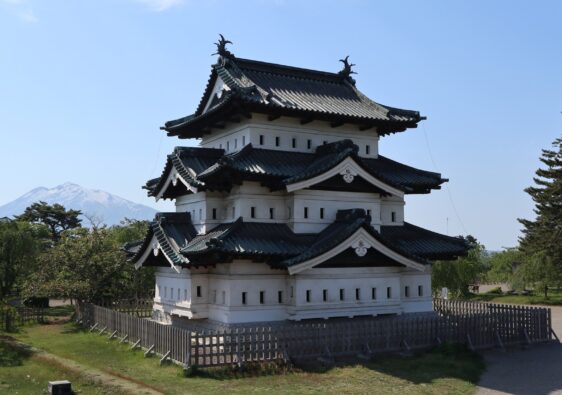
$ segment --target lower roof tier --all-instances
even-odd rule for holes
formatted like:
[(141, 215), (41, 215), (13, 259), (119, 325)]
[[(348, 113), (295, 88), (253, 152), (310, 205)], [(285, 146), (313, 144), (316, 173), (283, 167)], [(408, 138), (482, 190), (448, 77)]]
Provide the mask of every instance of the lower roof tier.
[(162, 175), (158, 178), (148, 181), (144, 188), (148, 190), (148, 195), (158, 198), (173, 198), (187, 193), (208, 190), (228, 191), (234, 183), (240, 183), (245, 180), (260, 182), (274, 190), (284, 190), (291, 191), (302, 188), (362, 190), (399, 195), (411, 193), (428, 193), (433, 189), (439, 189), (441, 184), (447, 181), (438, 173), (421, 170), (402, 164), (381, 156), (374, 158), (366, 158), (358, 156), (358, 147), (350, 139), (318, 146), (315, 153), (283, 151), (255, 148), (250, 144), (237, 152), (228, 154), (222, 149), (208, 148), (176, 147), (173, 153), (169, 155)]
[(440, 234), (406, 223), (401, 226), (382, 226), (380, 232), (371, 227), (371, 218), (362, 209), (338, 210), (336, 221), (317, 234), (296, 234), (285, 224), (245, 222), (240, 218), (233, 222), (219, 225), (204, 234), (197, 234), (189, 213), (159, 213), (151, 223), (145, 240), (126, 245), (125, 249), (135, 266), (170, 266), (178, 271), (183, 267), (196, 267), (230, 262), (235, 259), (247, 259), (268, 263), (271, 267), (288, 270), (292, 274), (312, 267), (363, 266), (384, 266), (401, 265), (421, 270), (434, 259), (450, 260), (466, 254), (467, 246), (463, 239)]

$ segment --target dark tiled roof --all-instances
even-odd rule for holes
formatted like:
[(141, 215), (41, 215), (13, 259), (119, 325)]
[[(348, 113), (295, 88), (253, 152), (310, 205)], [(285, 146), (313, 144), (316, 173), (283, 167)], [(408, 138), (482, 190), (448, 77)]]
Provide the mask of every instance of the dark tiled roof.
[[(236, 173), (240, 178), (260, 181), (274, 189), (282, 189), (286, 185), (321, 174), (338, 164), (346, 158), (351, 157), (359, 165), (369, 173), (389, 185), (408, 193), (428, 193), (432, 189), (439, 189), (441, 184), (448, 180), (441, 178), (441, 174), (417, 169), (380, 156), (376, 158), (364, 158), (357, 155), (358, 147), (349, 140), (338, 141), (317, 147), (316, 153), (308, 153), (272, 150), (255, 148), (250, 145), (235, 153), (219, 156), (219, 150), (206, 149), (213, 152), (202, 161), (197, 152), (198, 148), (191, 148), (182, 153), (182, 167), (191, 169), (196, 176), (192, 178), (185, 178), (202, 188), (219, 189), (232, 182), (232, 172)], [(160, 180), (150, 180), (145, 187), (149, 192), (149, 196), (155, 196), (163, 185), (166, 178), (174, 162), (170, 158)], [(191, 165), (191, 161), (198, 161), (200, 166)], [(200, 172), (204, 165), (208, 167)], [(171, 193), (163, 197), (174, 196)], [(213, 185), (218, 183), (221, 187)]]
[[(328, 251), (341, 243), (362, 228), (387, 247), (406, 257), (423, 264), (428, 264), (430, 259), (451, 259), (466, 253), (467, 247), (462, 239), (445, 236), (407, 223), (402, 226), (382, 226), (380, 234), (370, 225), (371, 220), (363, 209), (339, 210), (336, 221), (317, 234), (305, 234), (295, 233), (285, 224), (249, 222), (243, 222), (241, 218), (231, 223), (221, 224), (202, 235), (196, 235), (188, 213), (162, 213), (151, 223), (151, 227), (143, 243), (130, 245), (131, 261), (137, 261), (148, 248), (152, 248), (149, 244), (153, 236), (156, 236), (166, 255), (177, 265), (201, 265), (219, 263), (234, 257), (264, 261), (275, 267), (286, 268), (311, 259)], [(187, 263), (186, 258), (192, 263)]]
[(136, 243), (128, 243), (125, 247), (132, 261), (137, 261), (143, 254), (146, 250), (151, 248), (150, 243), (154, 235), (159, 243), (165, 255), (176, 265), (181, 265), (186, 263), (185, 259), (180, 253), (180, 249), (186, 245), (197, 233), (191, 222), (191, 218), (189, 213), (182, 212), (178, 213), (174, 212), (157, 213), (154, 220), (150, 224), (149, 229), (142, 244)]
[[(202, 186), (201, 182), (196, 179), (197, 175), (211, 166), (224, 155), (224, 150), (220, 149), (187, 147), (175, 147), (173, 152), (168, 155), (165, 167), (160, 178), (149, 180), (143, 188), (148, 190), (148, 196), (155, 196), (160, 190), (174, 167), (178, 173), (186, 182), (195, 187)], [(167, 197), (165, 193), (163, 197)]]
[[(242, 108), (251, 111), (269, 114), (294, 116), (325, 120), (333, 122), (348, 122), (366, 126), (379, 126), (380, 134), (401, 131), (415, 126), (422, 118), (418, 111), (403, 110), (382, 105), (371, 100), (361, 93), (349, 79), (339, 74), (293, 67), (238, 58), (231, 58), (214, 65), (205, 92), (195, 113), (189, 116), (167, 122), (164, 128), (170, 135), (178, 135), (182, 137), (202, 137), (203, 129), (227, 118)], [(219, 76), (229, 89), (220, 96), (211, 98), (213, 88)], [(204, 112), (205, 106), (210, 99), (212, 105)]]

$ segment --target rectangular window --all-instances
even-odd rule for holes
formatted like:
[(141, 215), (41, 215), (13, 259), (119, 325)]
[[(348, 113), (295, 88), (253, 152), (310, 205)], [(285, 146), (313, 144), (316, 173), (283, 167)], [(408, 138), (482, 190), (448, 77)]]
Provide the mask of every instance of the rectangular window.
[(409, 287), (410, 286), (405, 286), (404, 292), (405, 296), (405, 297), (409, 297), (410, 296)]
[(328, 291), (329, 290), (325, 289), (323, 291), (323, 301), (326, 302), (328, 298)]
[(308, 207), (304, 207), (304, 218), (307, 219), (308, 217)]
[(279, 304), (283, 303), (283, 291), (278, 291), (278, 303), (281, 303)]
[(187, 289), (185, 289), (184, 292), (184, 300), (187, 301)]
[(340, 301), (343, 301), (345, 298), (345, 291), (344, 289), (340, 289), (339, 292), (339, 297)]
[(392, 211), (394, 212), (391, 212), (391, 222), (394, 222), (392, 223), (396, 222), (396, 212)]
[(174, 288), (172, 287), (171, 286), (170, 299), (174, 299)]
[(242, 304), (245, 305), (247, 304), (247, 294), (246, 292), (242, 292), (241, 297), (242, 295)]
[(355, 291), (355, 298), (358, 302), (360, 299), (360, 288), (356, 288)]
[(226, 150), (229, 151), (230, 149), (230, 145), (229, 141), (227, 141)]
[(201, 286), (198, 285), (196, 288), (196, 295), (197, 297), (201, 297), (202, 295), (202, 291)]
[(213, 290), (213, 303), (216, 304), (217, 302), (217, 290)]
[(421, 296), (419, 297), (423, 296), (423, 287), (424, 286), (420, 285), (418, 287), (418, 296)]
[(235, 206), (232, 206), (232, 210), (231, 208), (232, 213), (232, 217), (234, 220), (235, 216)]
[(164, 297), (167, 298), (167, 287), (164, 287)]
[(387, 297), (389, 300), (392, 296), (392, 291), (391, 287), (387, 287)]
[(260, 135), (259, 138), (259, 143), (260, 145), (264, 145), (264, 135)]
[(226, 303), (226, 293), (223, 289), (222, 294), (221, 301), (223, 305)]
[(311, 290), (306, 290), (306, 302), (310, 302), (311, 300)]
[(288, 218), (291, 218), (291, 207), (288, 206), (287, 209), (288, 214)]
[(223, 143), (219, 144), (219, 148), (222, 149), (222, 144)]
[(326, 145), (327, 143), (327, 142), (325, 139), (323, 142), (323, 145)]
[(290, 297), (293, 298), (294, 296), (294, 289), (291, 285), (290, 290)]
[(280, 138), (281, 137), (277, 136), (275, 138), (275, 146), (278, 147), (280, 146)]
[(366, 154), (369, 155), (370, 153), (370, 145), (366, 145)]
[(274, 219), (274, 208), (270, 208), (269, 211), (270, 219)]
[(265, 300), (265, 291), (260, 291), (259, 296), (259, 300), (260, 304), (264, 304)]
[(252, 206), (251, 209), (251, 218), (255, 218), (255, 216), (256, 208)]
[(234, 142), (234, 148), (237, 149), (237, 139), (235, 139)]
[(213, 220), (217, 219), (217, 210), (218, 209), (214, 208), (212, 210), (212, 219), (215, 219)]
[(181, 291), (178, 287), (177, 292), (177, 300), (180, 300), (180, 291)]
[(320, 208), (320, 219), (324, 219), (324, 208)]
[(296, 138), (292, 138), (292, 148), (296, 148)]
[(202, 220), (202, 210), (200, 207), (199, 212), (199, 219)]
[(374, 286), (371, 290), (371, 296), (372, 300), (376, 300), (376, 289)]
[(370, 216), (371, 216), (371, 210), (369, 209), (367, 209), (367, 215)]
[(312, 142), (309, 138), (307, 141), (307, 149), (311, 149), (312, 143)]
[(245, 136), (242, 136), (242, 145), (245, 146), (246, 142)]

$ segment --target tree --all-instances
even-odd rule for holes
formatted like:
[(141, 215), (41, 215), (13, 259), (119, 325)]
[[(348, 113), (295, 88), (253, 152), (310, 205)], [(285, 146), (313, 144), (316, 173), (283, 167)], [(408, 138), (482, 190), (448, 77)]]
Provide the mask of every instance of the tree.
[(469, 285), (476, 283), (486, 270), (486, 263), (484, 255), (485, 249), (473, 236), (469, 235), (463, 238), (469, 247), (468, 256), (460, 257), (454, 261), (437, 261), (432, 266), (432, 287), (434, 292), (439, 290), (444, 287), (448, 288), (449, 292), (455, 297), (469, 295)]
[(16, 217), (17, 220), (33, 223), (40, 223), (44, 224), (48, 227), (51, 234), (51, 238), (55, 242), (59, 240), (63, 231), (81, 226), (81, 221), (78, 217), (82, 214), (81, 211), (72, 209), (66, 210), (64, 206), (56, 203), (52, 205), (47, 204), (46, 202), (40, 201), (33, 204), (25, 209), (24, 213)]
[(116, 229), (103, 227), (90, 229), (82, 228), (76, 228), (63, 233), (58, 243), (38, 257), (38, 269), (27, 280), (24, 288), (26, 296), (60, 297), (75, 299), (78, 303), (91, 302), (97, 302), (135, 297), (149, 296), (154, 286), (154, 274), (150, 271), (137, 271), (131, 263), (127, 261), (121, 243), (116, 235)]
[[(562, 278), (562, 138), (557, 138), (552, 144), (553, 149), (543, 149), (540, 160), (546, 167), (536, 170), (536, 175), (533, 179), (536, 185), (525, 189), (535, 203), (536, 220), (519, 219), (520, 223), (524, 226), (523, 235), (520, 239), (520, 246), (523, 253), (528, 257), (526, 275), (528, 281), (543, 284), (546, 298), (548, 290), (548, 284), (552, 285), (559, 284)], [(546, 265), (545, 270), (540, 269), (540, 265)]]
[(491, 282), (502, 282), (509, 283), (514, 288), (524, 288), (525, 282), (522, 282), (521, 271), (520, 269), (525, 261), (525, 257), (518, 248), (508, 248), (503, 251), (492, 254), (489, 260), (490, 269), (486, 276), (486, 279)]
[(33, 270), (35, 257), (40, 252), (44, 245), (45, 238), (48, 237), (48, 230), (43, 226), (39, 226), (27, 223), (7, 220), (2, 220), (0, 223), (0, 300), (4, 299), (13, 290), (15, 285), (22, 280), (29, 272)]

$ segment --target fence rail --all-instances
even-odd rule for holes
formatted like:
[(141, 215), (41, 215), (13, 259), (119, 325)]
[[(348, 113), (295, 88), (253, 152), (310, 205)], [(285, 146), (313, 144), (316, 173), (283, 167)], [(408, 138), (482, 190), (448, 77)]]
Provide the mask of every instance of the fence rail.
[(43, 322), (45, 315), (45, 309), (43, 308), (15, 307), (11, 306), (0, 306), (0, 330), (11, 331), (17, 326), (30, 322)]
[(317, 357), (333, 358), (339, 356), (369, 356), (374, 353), (429, 348), (442, 342), (463, 343), (474, 349), (500, 347), (511, 344), (544, 342), (552, 339), (550, 309), (546, 308), (442, 300), (437, 298), (434, 302), (435, 314), (414, 315), (321, 322), (288, 323), (272, 326), (244, 326), (227, 328), (215, 331), (182, 328), (165, 325), (120, 311), (93, 305), (85, 305), (78, 318), (93, 331), (109, 334), (161, 355), (167, 355), (171, 360), (187, 365), (210, 366)]

